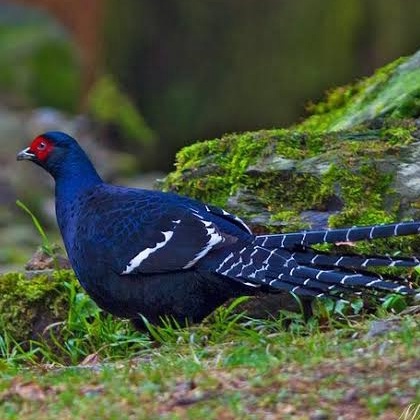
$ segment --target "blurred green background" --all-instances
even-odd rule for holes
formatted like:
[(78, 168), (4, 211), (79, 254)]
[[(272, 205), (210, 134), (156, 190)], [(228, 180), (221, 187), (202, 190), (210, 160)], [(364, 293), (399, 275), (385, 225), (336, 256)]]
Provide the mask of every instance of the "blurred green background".
[[(383, 1), (379, 0), (243, 0), (239, 1), (147, 0), (102, 0), (62, 2), (43, 0), (0, 2), (0, 96), (20, 106), (49, 106), (69, 112), (89, 112), (99, 119), (109, 122), (104, 133), (117, 148), (128, 146), (136, 152), (130, 141), (149, 142), (157, 140), (154, 151), (143, 163), (144, 169), (170, 169), (175, 151), (185, 144), (199, 139), (215, 137), (227, 132), (288, 125), (301, 117), (308, 101), (318, 99), (324, 90), (369, 74), (376, 68), (401, 55), (413, 53), (418, 47), (420, 39), (420, 3), (416, 0)], [(127, 106), (125, 112), (121, 112), (120, 100), (110, 90), (116, 89), (135, 105), (139, 115)]]
[(111, 0), (108, 4), (105, 32), (106, 39), (104, 60), (106, 67), (132, 95), (149, 123), (169, 147), (167, 158), (170, 162), (173, 151), (186, 142), (199, 138), (211, 138), (227, 132), (287, 125), (297, 120), (304, 112), (305, 105), (309, 100), (318, 99), (325, 89), (351, 81), (355, 78), (370, 74), (372, 70), (401, 55), (412, 53), (418, 48), (420, 39), (420, 2), (408, 0), (390, 2), (374, 0), (284, 0), (200, 1), (184, 0), (166, 1), (128, 0), (123, 8), (117, 0)]
[[(239, 1), (201, 0), (78, 0), (68, 1), (46, 0), (0, 0), (0, 265), (22, 261), (21, 256), (16, 257), (16, 249), (32, 249), (39, 240), (29, 222), (15, 206), (16, 197), (22, 199), (47, 225), (54, 226), (54, 214), (50, 180), (37, 168), (15, 163), (15, 153), (40, 132), (52, 129), (67, 131), (76, 136), (91, 155), (106, 179), (138, 186), (150, 186), (153, 179), (160, 175), (154, 172), (148, 177), (144, 174), (151, 171), (166, 172), (172, 168), (175, 153), (183, 146), (198, 140), (217, 137), (227, 132), (286, 126), (303, 118), (308, 104), (319, 99), (325, 90), (371, 74), (373, 70), (401, 56), (415, 52), (420, 44), (420, 2), (416, 0), (243, 0)], [(19, 215), (26, 221), (22, 226), (15, 225)]]

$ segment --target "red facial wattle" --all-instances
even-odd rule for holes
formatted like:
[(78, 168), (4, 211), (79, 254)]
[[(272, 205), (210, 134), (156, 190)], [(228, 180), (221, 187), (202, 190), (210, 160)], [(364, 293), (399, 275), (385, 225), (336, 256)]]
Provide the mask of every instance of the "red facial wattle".
[(35, 138), (31, 144), (29, 148), (29, 151), (34, 154), (37, 158), (38, 160), (43, 161), (47, 159), (53, 149), (54, 145), (53, 147), (53, 143), (44, 137), (40, 136), (36, 138)]

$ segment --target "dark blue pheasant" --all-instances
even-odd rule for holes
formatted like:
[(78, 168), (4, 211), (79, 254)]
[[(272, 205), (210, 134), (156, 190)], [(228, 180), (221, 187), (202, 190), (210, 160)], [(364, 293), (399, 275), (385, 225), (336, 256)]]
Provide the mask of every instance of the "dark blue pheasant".
[(272, 235), (254, 236), (246, 225), (238, 218), (221, 209), (175, 194), (113, 186), (103, 182), (85, 153), (73, 138), (61, 132), (50, 132), (36, 138), (29, 147), (18, 154), (17, 160), (31, 160), (49, 172), (55, 178), (56, 212), (59, 226), (70, 261), (81, 284), (102, 309), (117, 315), (135, 320), (142, 314), (152, 322), (158, 322), (162, 316), (173, 316), (179, 323), (200, 321), (217, 307), (232, 297), (267, 292), (288, 291), (304, 297), (333, 296), (371, 290), (381, 292), (416, 293), (407, 283), (387, 279), (363, 269), (374, 266), (414, 267), (420, 263), (416, 258), (367, 257), (344, 255), (339, 256), (322, 253), (309, 248), (313, 244), (355, 241), (419, 233), (420, 222), (404, 222), (395, 224)]

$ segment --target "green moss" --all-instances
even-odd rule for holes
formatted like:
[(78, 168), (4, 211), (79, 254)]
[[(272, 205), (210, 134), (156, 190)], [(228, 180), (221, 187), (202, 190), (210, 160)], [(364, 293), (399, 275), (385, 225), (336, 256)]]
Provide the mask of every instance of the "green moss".
[(331, 90), (327, 92), (325, 100), (318, 103), (309, 103), (306, 110), (312, 115), (295, 128), (299, 130), (306, 130), (329, 131), (331, 124), (344, 114), (352, 98), (360, 91), (362, 83), (360, 81), (358, 84), (339, 87)]
[[(359, 161), (357, 165), (353, 165), (351, 161), (342, 160), (339, 165), (331, 165), (330, 169), (324, 176), (322, 180), (323, 189), (335, 191), (343, 203), (343, 207), (339, 213), (329, 217), (329, 225), (333, 227), (345, 227), (357, 225), (361, 226), (382, 223), (391, 223), (400, 219), (399, 215), (400, 201), (393, 188), (393, 175), (383, 171), (377, 166), (374, 155), (368, 155), (363, 163)], [(417, 255), (420, 243), (419, 238), (413, 236), (390, 238), (381, 240), (357, 242), (349, 251), (369, 255), (375, 254), (380, 255), (386, 254), (397, 255)], [(385, 270), (384, 272), (396, 274), (395, 270)]]
[(286, 129), (282, 129), (277, 131), (275, 136), (276, 144), (275, 150), (277, 154), (286, 158), (293, 159), (301, 159), (306, 156), (305, 151), (307, 149), (305, 146), (308, 136), (304, 133), (300, 133), (292, 132)]
[(415, 118), (419, 116), (420, 104), (420, 88), (415, 89), (408, 94), (406, 98), (399, 106), (395, 108), (391, 115), (394, 118), (406, 118), (408, 117)]
[[(331, 165), (330, 169), (324, 176), (322, 182), (325, 189), (336, 190), (336, 194), (340, 197), (343, 203), (343, 208), (339, 214), (331, 216), (329, 220), (332, 227), (347, 226), (354, 224), (358, 224), (362, 225), (371, 223), (390, 222), (395, 219), (395, 212), (396, 208), (387, 206), (384, 202), (392, 192), (392, 182), (393, 178), (391, 174), (384, 173), (379, 170), (372, 161), (364, 163), (358, 167), (352, 167), (351, 163), (342, 161), (339, 166), (335, 164)], [(386, 207), (390, 209), (385, 210)]]
[[(282, 210), (284, 211), (279, 211), (275, 213), (271, 216), (270, 222), (283, 222), (286, 226), (281, 230), (285, 232), (290, 231), (296, 231), (311, 227), (307, 223), (303, 222), (299, 215), (299, 213), (295, 210)], [(268, 228), (270, 231), (269, 227)]]
[(73, 272), (69, 270), (54, 271), (50, 276), (44, 275), (40, 275), (29, 279), (20, 273), (11, 273), (0, 276), (0, 310), (2, 327), (18, 342), (34, 338), (49, 324), (58, 320), (64, 319), (68, 309), (68, 303), (65, 298), (64, 287), (64, 282), (76, 282)]
[(389, 119), (387, 122), (387, 126), (382, 129), (381, 133), (381, 137), (387, 141), (391, 145), (396, 145), (401, 146), (409, 144), (413, 141), (413, 135), (417, 129), (417, 128), (413, 120), (399, 120)]
[[(285, 129), (228, 135), (220, 139), (195, 144), (180, 151), (177, 157), (177, 170), (168, 176), (164, 187), (217, 205), (228, 207), (227, 199), (239, 189), (250, 193), (259, 204), (258, 209), (272, 213), (271, 221), (285, 221), (285, 230), (294, 230), (309, 227), (300, 217), (300, 212), (307, 210), (326, 211), (331, 199), (338, 197), (343, 204), (343, 210), (330, 218), (331, 226), (338, 226), (384, 222), (398, 219), (398, 198), (392, 190), (393, 177), (386, 172), (389, 168), (381, 166), (384, 159), (398, 157), (402, 146), (414, 141), (413, 134), (416, 128), (412, 121), (390, 119), (377, 128), (372, 129), (361, 126), (356, 130), (350, 130), (334, 133), (297, 132)], [(247, 210), (235, 208), (235, 212), (247, 220), (259, 215)], [(293, 167), (289, 170), (279, 168), (282, 164), (275, 160), (277, 156), (288, 160)], [(264, 228), (269, 232), (278, 229), (269, 222)], [(316, 165), (323, 166), (322, 172)]]
[(281, 216), (286, 216), (287, 221), (294, 220), (293, 226), (296, 226), (297, 219), (300, 212), (306, 209), (317, 209), (321, 210), (324, 206), (324, 200), (327, 199), (328, 193), (325, 195), (319, 189), (320, 183), (319, 179), (315, 176), (309, 174), (301, 173), (285, 172), (284, 174), (270, 173), (262, 175), (247, 181), (248, 188), (252, 188), (259, 200), (269, 212), (273, 214), (273, 220), (281, 220)]
[(275, 131), (261, 131), (254, 133), (249, 132), (238, 134), (232, 134), (224, 136), (220, 139), (200, 142), (182, 149), (177, 155), (176, 171), (170, 174), (162, 185), (162, 189), (175, 191), (220, 206), (225, 206), (228, 197), (234, 193), (239, 185), (243, 183), (246, 169), (264, 155), (264, 151), (275, 138)]
[(337, 131), (350, 128), (378, 117), (411, 118), (418, 116), (420, 111), (420, 69), (417, 54), (409, 58), (401, 58), (376, 71), (372, 76), (364, 79), (352, 85), (337, 88), (328, 93), (325, 100), (317, 104), (312, 104), (307, 108), (312, 115), (294, 128), (298, 131)]
[[(303, 211), (308, 210), (326, 211), (330, 200), (337, 196), (343, 204), (343, 208), (338, 214), (331, 217), (330, 222), (332, 226), (363, 224), (391, 221), (397, 217), (398, 201), (392, 189), (393, 177), (377, 164), (378, 159), (382, 159), (388, 155), (398, 154), (399, 148), (395, 146), (395, 139), (389, 135), (391, 131), (397, 136), (402, 136), (407, 142), (409, 130), (405, 128), (392, 127), (375, 131), (376, 139), (363, 141), (355, 140), (344, 140), (349, 134), (332, 135), (328, 133), (323, 135), (300, 134), (298, 138), (305, 139), (294, 152), (285, 154), (288, 157), (297, 155), (302, 163), (297, 165), (297, 169), (288, 171), (268, 170), (247, 175), (242, 181), (248, 190), (252, 191), (266, 210), (273, 214), (272, 221), (283, 220), (287, 225), (287, 230), (307, 227), (298, 215)], [(314, 167), (315, 161), (303, 159), (318, 156), (328, 169), (321, 173)], [(284, 140), (280, 138), (275, 150), (284, 151)], [(366, 133), (353, 133), (352, 137), (358, 138)]]

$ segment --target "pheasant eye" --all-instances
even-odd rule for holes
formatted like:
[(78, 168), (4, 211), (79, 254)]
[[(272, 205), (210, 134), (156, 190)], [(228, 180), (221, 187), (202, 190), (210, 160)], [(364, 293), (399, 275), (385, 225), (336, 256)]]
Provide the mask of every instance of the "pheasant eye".
[(46, 147), (46, 143), (42, 141), (42, 142), (39, 143), (37, 147), (38, 150), (44, 150)]

